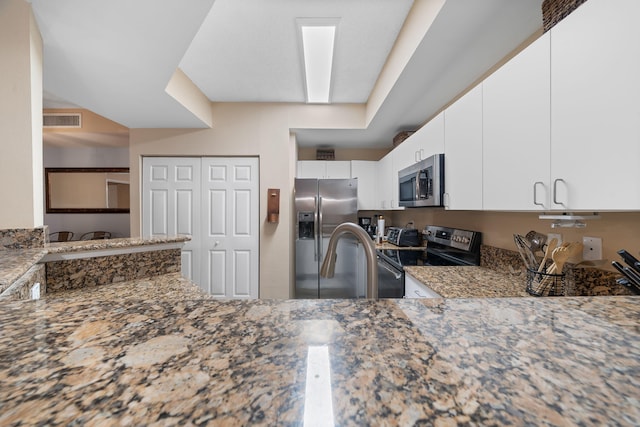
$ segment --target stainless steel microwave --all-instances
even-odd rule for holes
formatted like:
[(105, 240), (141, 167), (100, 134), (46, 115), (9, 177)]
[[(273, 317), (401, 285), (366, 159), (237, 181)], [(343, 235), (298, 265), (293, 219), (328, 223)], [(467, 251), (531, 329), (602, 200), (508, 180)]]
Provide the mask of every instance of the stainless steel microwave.
[(443, 206), (444, 182), (444, 154), (436, 154), (397, 172), (398, 174), (399, 196), (399, 205), (407, 207), (436, 207)]

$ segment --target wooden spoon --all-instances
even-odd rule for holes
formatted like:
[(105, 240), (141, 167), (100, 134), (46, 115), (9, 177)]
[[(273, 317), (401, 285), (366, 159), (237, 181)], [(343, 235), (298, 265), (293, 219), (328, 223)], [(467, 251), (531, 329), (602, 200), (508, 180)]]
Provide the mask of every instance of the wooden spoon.
[(546, 274), (556, 274), (557, 270), (562, 271), (564, 264), (568, 258), (568, 250), (566, 246), (560, 246), (555, 249), (552, 253), (552, 258), (553, 262)]
[(552, 238), (548, 243), (541, 263), (537, 271), (538, 271), (539, 274), (544, 268), (546, 262), (549, 257), (556, 248), (558, 242), (558, 238)]
[(550, 274), (562, 274), (564, 265), (568, 260), (575, 257), (582, 252), (583, 248), (583, 244), (579, 242), (572, 242), (566, 246), (562, 246), (555, 249), (552, 254), (552, 258), (554, 262), (550, 269), (547, 273)]

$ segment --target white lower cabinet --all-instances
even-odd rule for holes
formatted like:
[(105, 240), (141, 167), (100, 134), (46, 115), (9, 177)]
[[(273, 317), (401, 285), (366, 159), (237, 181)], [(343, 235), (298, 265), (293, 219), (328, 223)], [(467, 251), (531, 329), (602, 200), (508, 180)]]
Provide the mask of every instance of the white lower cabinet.
[(442, 296), (437, 293), (411, 275), (405, 272), (405, 298), (442, 298)]

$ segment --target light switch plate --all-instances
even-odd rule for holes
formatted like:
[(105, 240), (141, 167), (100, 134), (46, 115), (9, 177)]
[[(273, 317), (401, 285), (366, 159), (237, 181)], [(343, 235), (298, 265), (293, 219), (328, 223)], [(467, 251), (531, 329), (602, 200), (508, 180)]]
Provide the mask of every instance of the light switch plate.
[(595, 237), (588, 237), (584, 236), (583, 239), (583, 260), (598, 260), (602, 259), (602, 239)]

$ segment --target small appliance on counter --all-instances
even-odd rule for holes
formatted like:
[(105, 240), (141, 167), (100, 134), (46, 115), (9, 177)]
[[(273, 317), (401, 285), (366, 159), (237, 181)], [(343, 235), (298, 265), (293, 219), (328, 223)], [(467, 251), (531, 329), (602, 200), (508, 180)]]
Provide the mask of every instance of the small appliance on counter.
[(387, 237), (387, 241), (397, 246), (404, 247), (413, 247), (420, 246), (420, 238), (419, 231), (414, 228), (409, 228), (389, 227)]
[(371, 217), (358, 217), (358, 223), (368, 234), (372, 239), (374, 239), (376, 235), (376, 228), (377, 227), (373, 226)]

